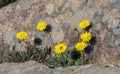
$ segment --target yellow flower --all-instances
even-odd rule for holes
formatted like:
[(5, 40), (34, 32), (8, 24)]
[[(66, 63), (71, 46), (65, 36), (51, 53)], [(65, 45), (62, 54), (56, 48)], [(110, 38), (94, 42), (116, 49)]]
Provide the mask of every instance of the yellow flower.
[(42, 31), (46, 29), (47, 25), (48, 24), (44, 21), (40, 22), (39, 22), (36, 27), (37, 30)]
[(75, 48), (79, 51), (83, 51), (87, 46), (87, 44), (83, 42), (78, 42), (75, 46)]
[(91, 33), (89, 32), (84, 32), (86, 33), (82, 33), (80, 36), (80, 38), (81, 38), (83, 42), (89, 42), (89, 41), (92, 37)]
[(54, 48), (55, 53), (57, 54), (61, 54), (65, 52), (67, 48), (67, 46), (66, 45), (62, 43), (58, 43)]
[(21, 40), (25, 39), (28, 35), (29, 34), (25, 31), (21, 31), (17, 33), (16, 36), (17, 39)]
[(88, 27), (89, 25), (90, 27), (91, 22), (89, 20), (85, 20), (81, 22), (80, 22), (78, 26), (80, 27), (78, 28), (84, 29)]

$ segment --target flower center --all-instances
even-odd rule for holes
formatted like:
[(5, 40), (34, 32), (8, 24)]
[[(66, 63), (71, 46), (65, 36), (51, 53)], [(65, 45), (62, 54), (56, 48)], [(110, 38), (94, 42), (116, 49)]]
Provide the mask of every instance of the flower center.
[(63, 47), (61, 45), (60, 49), (62, 50)]

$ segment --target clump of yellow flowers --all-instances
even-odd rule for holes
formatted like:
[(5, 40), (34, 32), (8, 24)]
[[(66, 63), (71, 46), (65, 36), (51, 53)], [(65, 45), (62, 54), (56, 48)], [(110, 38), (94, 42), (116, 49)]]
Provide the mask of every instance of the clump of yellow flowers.
[(67, 46), (66, 45), (62, 43), (58, 43), (54, 48), (55, 53), (57, 54), (61, 54), (65, 52), (67, 48)]
[(17, 39), (21, 40), (25, 39), (28, 35), (29, 34), (25, 31), (21, 31), (17, 33), (16, 36)]
[[(79, 37), (80, 39), (81, 40), (77, 42), (74, 46), (75, 47), (69, 50), (67, 50), (68, 46), (66, 44), (62, 43), (57, 43), (53, 48), (53, 52), (54, 50), (55, 55), (51, 55), (51, 46), (50, 49), (48, 47), (47, 51), (41, 53), (38, 55), (45, 54), (44, 58), (43, 58), (48, 64), (51, 63), (49, 66), (58, 66), (59, 68), (60, 64), (62, 66), (66, 66), (75, 64), (79, 64), (78, 65), (86, 63), (86, 62), (91, 61), (91, 56), (88, 55), (88, 57), (85, 55), (90, 53), (86, 51), (91, 49), (93, 44), (92, 45), (93, 40), (91, 39), (93, 39), (92, 35), (89, 31), (90, 27), (91, 27), (91, 23), (90, 20), (85, 20), (81, 22), (78, 25), (78, 26), (81, 30), (82, 28), (84, 32), (81, 33)], [(40, 31), (44, 31), (44, 32), (49, 35), (52, 35), (50, 34), (51, 32), (52, 27), (51, 25), (46, 23), (45, 21), (43, 21), (39, 22), (36, 26), (36, 30)], [(15, 34), (17, 35), (15, 37), (20, 40), (24, 40), (28, 35), (29, 34), (25, 31), (21, 31)], [(37, 43), (41, 44), (42, 40), (39, 38), (35, 38), (34, 42), (35, 41)], [(53, 46), (54, 45), (54, 41), (52, 40), (51, 36), (50, 37), (53, 42)], [(86, 61), (87, 59), (88, 61)], [(38, 50), (37, 51), (38, 53)], [(46, 59), (47, 57), (47, 60)], [(83, 63), (80, 63), (81, 62)]]
[[(83, 51), (87, 46), (87, 42), (89, 42), (91, 40), (92, 36), (90, 32), (88, 31), (83, 32), (80, 36), (81, 40), (81, 42), (78, 42), (75, 46), (76, 50), (81, 51)], [(80, 21), (79, 25), (78, 25), (80, 29), (84, 29), (84, 30), (91, 25), (91, 22), (89, 20), (85, 20), (81, 22)]]
[[(87, 42), (89, 42), (91, 40), (92, 36), (90, 32), (86, 31), (87, 32), (83, 32), (80, 36), (81, 42), (76, 43), (75, 47), (77, 50), (82, 51), (87, 47)], [(55, 53), (60, 54), (65, 52), (67, 48), (67, 46), (66, 45), (62, 43), (58, 43), (54, 48)], [(43, 21), (39, 22), (36, 26), (36, 30), (43, 31), (45, 31), (48, 25), (47, 24), (45, 21)], [(80, 29), (84, 29), (84, 30), (91, 25), (91, 24), (90, 20), (85, 20), (81, 22), (80, 22), (78, 26), (79, 26)], [(22, 32), (18, 32), (16, 35), (16, 38), (20, 40), (21, 40), (25, 39), (28, 35), (29, 34), (25, 31), (20, 31)]]
[(90, 20), (85, 20), (81, 22), (80, 22), (78, 26), (80, 27), (78, 28), (84, 29), (90, 26), (91, 24)]
[(36, 30), (42, 31), (46, 29), (47, 25), (48, 24), (44, 21), (42, 21), (38, 23), (36, 27)]

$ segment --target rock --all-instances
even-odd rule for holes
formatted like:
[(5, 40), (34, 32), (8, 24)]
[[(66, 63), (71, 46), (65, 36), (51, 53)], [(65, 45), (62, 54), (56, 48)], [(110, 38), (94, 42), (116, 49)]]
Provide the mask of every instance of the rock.
[(65, 3), (63, 7), (63, 8), (60, 9), (60, 13), (62, 14), (66, 12), (65, 11), (70, 9), (70, 3)]
[(42, 44), (40, 46), (43, 48), (47, 47), (45, 46), (52, 47), (53, 47), (53, 43), (50, 36), (45, 34), (45, 33), (44, 33), (39, 32), (35, 33), (35, 38), (41, 38), (42, 40)]
[(120, 49), (120, 39), (116, 39), (118, 40), (115, 40), (115, 46)]
[(54, 29), (52, 33), (52, 36), (51, 36), (55, 44), (63, 41), (64, 37), (64, 34), (62, 29), (58, 27), (59, 28)]
[[(107, 45), (103, 45), (99, 47), (102, 47), (98, 49), (96, 55), (98, 56), (94, 59), (96, 60), (96, 64), (106, 66), (120, 66), (120, 55), (119, 51), (114, 48), (111, 47)], [(112, 52), (112, 56), (111, 54)], [(103, 56), (104, 56), (104, 57), (103, 58)], [(97, 59), (98, 58), (100, 59)]]
[(78, 72), (75, 74), (95, 74), (93, 73), (98, 74), (103, 74), (101, 73), (110, 74), (119, 74), (119, 71), (118, 71), (120, 68), (116, 68), (110, 67), (112, 68), (108, 67), (109, 68), (105, 67), (107, 68), (103, 67), (99, 67), (93, 66), (91, 67), (89, 67)]
[(102, 23), (99, 23), (95, 25), (94, 28), (95, 30), (100, 31), (100, 30), (102, 27)]
[[(9, 45), (13, 45), (12, 46), (15, 44), (15, 32), (13, 31), (9, 32), (6, 34), (5, 40), (4, 38), (4, 43), (5, 43)], [(10, 47), (11, 47), (11, 46), (10, 46)]]
[(79, 40), (79, 34), (78, 29), (77, 31), (74, 27), (70, 27), (68, 24), (64, 24), (63, 29), (64, 34), (65, 34), (63, 42), (67, 44), (68, 48), (72, 47), (76, 46), (75, 45)]
[(62, 67), (53, 69), (50, 69), (43, 64), (35, 62), (36, 61), (27, 61), (29, 62), (21, 63), (6, 63), (0, 64), (0, 74), (57, 74), (55, 73), (60, 74), (95, 74), (93, 73), (98, 74), (104, 73), (107, 74), (120, 74), (120, 67), (106, 67), (93, 65), (89, 65), (75, 66), (63, 68)]
[(64, 33), (62, 27), (61, 29), (60, 24), (56, 23), (55, 20), (55, 19), (50, 18), (46, 18), (47, 23), (49, 23), (51, 25), (52, 29), (51, 34), (50, 32), (49, 37), (51, 37), (51, 39), (53, 42), (53, 44), (55, 44), (63, 41), (64, 37)]
[(54, 5), (53, 4), (49, 4), (46, 6), (46, 10), (49, 16), (51, 14), (54, 12)]
[[(46, 71), (47, 71), (48, 68), (44, 65), (38, 63), (34, 61), (29, 61), (25, 63), (18, 63), (20, 64), (15, 63), (7, 64), (9, 63), (0, 64), (0, 68), (1, 68), (0, 74), (34, 74), (32, 73), (37, 74), (44, 74), (45, 72)], [(48, 72), (46, 72), (46, 73), (47, 73)]]
[(72, 17), (72, 12), (69, 10), (66, 11), (62, 14), (61, 14), (55, 18), (57, 23), (59, 24), (60, 23), (61, 24), (68, 23), (70, 17)]
[(42, 1), (43, 0), (33, 0), (35, 1), (31, 0), (27, 1), (23, 0), (20, 0), (18, 4), (16, 5), (17, 7), (15, 8), (19, 8), (19, 7), (23, 9), (21, 10), (28, 10), (32, 4)]
[(5, 20), (7, 18), (5, 14), (4, 15), (2, 10), (0, 10), (0, 17), (2, 17), (0, 20), (1, 21)]
[(107, 31), (106, 33), (106, 37), (105, 42), (109, 44), (110, 46), (114, 47), (115, 46), (114, 42), (115, 38), (111, 33), (112, 32)]
[[(119, 55), (120, 51), (119, 43), (120, 35), (120, 24), (119, 26), (120, 20), (119, 22), (120, 15), (119, 10), (120, 12), (119, 6), (120, 8), (120, 1), (118, 0), (95, 0), (97, 1), (91, 0), (75, 0), (77, 1), (71, 0), (62, 0), (58, 1), (54, 0), (18, 0), (18, 1), (8, 5), (0, 9), (0, 49), (6, 51), (13, 50), (11, 49), (15, 48), (15, 50), (21, 50), (25, 49), (26, 43), (27, 42), (31, 44), (34, 44), (34, 39), (35, 37), (39, 37), (43, 39), (43, 43), (41, 46), (41, 47), (45, 47), (47, 45), (52, 47), (54, 43), (55, 44), (61, 42), (63, 42), (70, 47), (73, 47), (76, 42), (78, 42), (77, 39), (80, 33), (84, 31), (78, 27), (79, 22), (80, 22), (86, 19), (90, 20), (92, 23), (92, 27), (90, 30), (90, 31), (94, 37), (95, 35), (97, 41), (94, 47), (96, 47), (94, 53), (97, 53), (93, 56), (96, 57), (102, 55), (100, 54), (104, 54), (103, 52), (99, 52), (96, 50), (106, 51), (104, 52), (107, 53), (108, 52), (103, 49), (102, 45), (108, 45), (108, 51), (109, 50), (110, 51), (116, 49), (116, 52), (110, 52), (110, 55), (108, 56), (111, 56), (116, 53), (116, 55)], [(47, 23), (52, 25), (52, 31), (48, 34), (41, 32), (36, 31), (36, 24), (40, 21), (46, 21)], [(26, 31), (30, 34), (29, 35), (25, 40), (20, 43), (19, 42), (16, 38), (14, 38), (15, 33), (20, 31), (22, 30)], [(107, 54), (102, 56), (102, 61)], [(77, 29), (78, 30), (77, 32), (73, 29)], [(96, 60), (101, 58), (97, 57)], [(113, 48), (111, 49), (109, 49), (109, 48)]]

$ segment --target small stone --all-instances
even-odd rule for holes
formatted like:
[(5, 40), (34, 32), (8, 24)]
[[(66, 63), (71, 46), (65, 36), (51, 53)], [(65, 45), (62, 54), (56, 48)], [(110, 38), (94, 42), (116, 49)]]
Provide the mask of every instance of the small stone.
[(120, 25), (117, 26), (117, 27), (113, 29), (113, 32), (116, 34), (120, 34)]
[(23, 9), (21, 10), (28, 10), (31, 6), (31, 5), (35, 3), (40, 2), (40, 0), (31, 0), (27, 1), (23, 0), (20, 0), (17, 5), (16, 8), (20, 8), (19, 7)]
[(5, 40), (4, 38), (4, 43), (6, 43), (10, 45), (13, 41), (14, 43), (15, 36), (15, 32), (13, 31), (9, 32), (6, 34)]
[(60, 9), (60, 13), (62, 14), (66, 12), (66, 10), (70, 9), (71, 6), (70, 3), (66, 3), (63, 7), (64, 8)]
[(46, 6), (46, 10), (49, 15), (53, 13), (54, 11), (54, 5), (52, 4), (50, 4)]
[(108, 22), (108, 26), (114, 29), (115, 28), (118, 26), (119, 26), (119, 20), (109, 19)]
[(115, 47), (114, 40), (115, 39), (111, 32), (107, 31), (106, 36), (105, 42), (110, 45), (110, 46)]
[(115, 40), (115, 45), (120, 51), (120, 39), (116, 39), (118, 40)]
[(52, 32), (51, 36), (54, 42), (55, 43), (62, 42), (64, 38), (64, 34), (62, 29), (58, 27)]
[(77, 11), (77, 9), (74, 9), (76, 8), (71, 5), (71, 9), (70, 7), (72, 14), (73, 12), (73, 16)]
[(0, 36), (1, 38), (2, 34), (0, 31)]
[(1, 9), (0, 11), (0, 21), (4, 21), (7, 17), (7, 16)]
[(51, 25), (52, 29), (51, 31), (53, 31), (48, 35), (51, 35), (51, 38), (54, 43), (62, 42), (64, 38), (64, 33), (61, 27), (59, 26), (62, 24), (57, 24), (54, 19), (50, 18), (46, 18), (47, 23)]
[(99, 32), (102, 27), (102, 25), (103, 24), (100, 23), (96, 24), (94, 29), (98, 30)]

